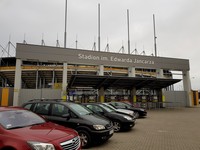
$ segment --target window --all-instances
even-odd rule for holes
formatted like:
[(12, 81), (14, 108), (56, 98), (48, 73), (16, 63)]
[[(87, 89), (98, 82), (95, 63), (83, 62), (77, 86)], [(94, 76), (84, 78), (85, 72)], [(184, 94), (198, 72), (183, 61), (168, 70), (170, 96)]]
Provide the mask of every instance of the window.
[(48, 103), (37, 103), (35, 107), (34, 112), (40, 114), (44, 115), (48, 115), (49, 109), (50, 104)]
[(30, 111), (32, 104), (33, 106), (32, 102), (31, 104), (27, 104), (24, 108), (29, 109)]
[(68, 114), (69, 113), (69, 109), (65, 106), (61, 104), (53, 104), (52, 107), (52, 115), (55, 116), (63, 116), (64, 114)]

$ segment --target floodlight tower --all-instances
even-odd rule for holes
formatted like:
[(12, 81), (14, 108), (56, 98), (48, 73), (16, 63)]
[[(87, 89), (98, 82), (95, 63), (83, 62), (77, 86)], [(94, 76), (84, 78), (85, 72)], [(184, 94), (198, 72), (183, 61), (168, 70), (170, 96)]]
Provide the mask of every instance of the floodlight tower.
[(67, 0), (66, 0), (65, 5), (65, 26), (64, 39), (64, 48), (66, 48), (66, 43), (67, 33), (66, 29), (67, 31)]
[(157, 48), (156, 39), (157, 39), (156, 35), (155, 22), (155, 15), (153, 13), (153, 22), (154, 36), (154, 47), (155, 53), (155, 57), (157, 57)]
[(100, 42), (101, 44), (100, 37), (100, 4), (98, 4), (98, 51), (100, 51)]
[(127, 8), (127, 25), (128, 29), (127, 27), (128, 31), (128, 54), (130, 54), (130, 36), (129, 23), (129, 10)]

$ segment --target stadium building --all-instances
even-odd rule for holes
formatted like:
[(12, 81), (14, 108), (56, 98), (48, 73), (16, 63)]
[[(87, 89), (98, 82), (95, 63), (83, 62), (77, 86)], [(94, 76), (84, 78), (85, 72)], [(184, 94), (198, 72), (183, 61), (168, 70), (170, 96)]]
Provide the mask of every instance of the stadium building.
[[(7, 57), (1, 58), (0, 73), (0, 89), (1, 105), (12, 105), (17, 106), (30, 99), (47, 98), (53, 98), (79, 102), (89, 102), (98, 101), (102, 102), (109, 101), (129, 101), (139, 106), (148, 108), (159, 107), (182, 106), (192, 106), (197, 102), (192, 99), (189, 71), (190, 71), (189, 60), (185, 59), (181, 59), (161, 57), (126, 54), (86, 50), (35, 45), (18, 43), (16, 49), (16, 57)], [(174, 91), (173, 85), (179, 82), (183, 82), (183, 91)], [(173, 71), (178, 71), (182, 74), (182, 79), (177, 79), (173, 78)]]

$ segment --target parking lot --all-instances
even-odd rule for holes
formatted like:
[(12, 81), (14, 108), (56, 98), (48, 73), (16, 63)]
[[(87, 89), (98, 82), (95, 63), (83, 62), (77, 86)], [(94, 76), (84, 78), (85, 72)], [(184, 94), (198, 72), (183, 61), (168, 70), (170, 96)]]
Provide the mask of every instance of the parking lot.
[(125, 132), (115, 133), (112, 138), (105, 143), (100, 145), (89, 148), (89, 150), (200, 150), (200, 107), (194, 107), (190, 108), (173, 108), (167, 109), (165, 108), (153, 110), (148, 110), (148, 114), (146, 118), (137, 119), (135, 127), (130, 131)]

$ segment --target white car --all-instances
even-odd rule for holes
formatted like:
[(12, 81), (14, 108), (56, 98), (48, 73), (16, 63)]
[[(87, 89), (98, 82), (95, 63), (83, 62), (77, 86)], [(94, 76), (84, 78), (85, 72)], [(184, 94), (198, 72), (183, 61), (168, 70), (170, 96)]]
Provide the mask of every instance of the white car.
[(137, 117), (134, 112), (134, 111), (124, 109), (116, 108), (111, 105), (107, 103), (101, 103), (103, 104), (115, 111), (119, 113), (128, 115), (132, 117), (134, 119), (138, 118)]

